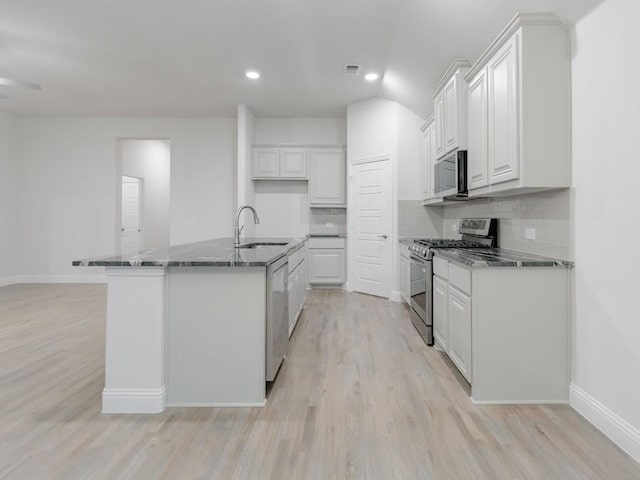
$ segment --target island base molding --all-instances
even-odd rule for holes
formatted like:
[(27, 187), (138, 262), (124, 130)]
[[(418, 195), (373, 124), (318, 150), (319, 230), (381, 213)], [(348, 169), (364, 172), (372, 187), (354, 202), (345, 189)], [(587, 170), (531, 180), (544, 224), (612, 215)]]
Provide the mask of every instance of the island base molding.
[(164, 410), (166, 401), (165, 386), (165, 341), (167, 286), (166, 268), (160, 267), (108, 267), (106, 271), (108, 278), (105, 369), (105, 385), (102, 397), (102, 411), (106, 413), (158, 413)]
[(102, 413), (159, 413), (164, 411), (166, 403), (166, 393), (164, 388), (134, 389), (127, 389), (105, 388), (102, 394)]

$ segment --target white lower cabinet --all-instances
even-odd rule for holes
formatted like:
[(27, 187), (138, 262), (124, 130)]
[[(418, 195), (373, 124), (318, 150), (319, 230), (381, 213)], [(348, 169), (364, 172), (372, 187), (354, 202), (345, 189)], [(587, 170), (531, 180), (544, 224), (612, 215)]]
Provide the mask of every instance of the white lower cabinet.
[(319, 238), (310, 238), (308, 244), (308, 280), (310, 284), (319, 285), (342, 285), (345, 281), (345, 238)]
[(562, 267), (470, 267), (446, 260), (436, 254), (433, 265), (433, 320), (435, 340), (471, 386), (471, 396), (474, 403), (485, 404), (534, 403), (567, 403), (569, 382), (569, 269)]
[(306, 298), (307, 270), (306, 247), (303, 247), (290, 255), (289, 260), (288, 293), (289, 327), (289, 335), (290, 337), (296, 325), (305, 303)]
[(411, 281), (410, 258), (409, 248), (407, 245), (400, 243), (400, 257), (399, 261), (400, 269), (400, 287), (401, 295), (402, 299), (405, 303), (410, 304), (410, 289)]
[(451, 360), (469, 383), (471, 383), (471, 297), (458, 290), (449, 284), (447, 297), (449, 338), (448, 353)]
[(444, 352), (448, 352), (449, 327), (448, 306), (448, 281), (435, 275), (433, 278), (433, 319), (434, 337), (435, 341)]

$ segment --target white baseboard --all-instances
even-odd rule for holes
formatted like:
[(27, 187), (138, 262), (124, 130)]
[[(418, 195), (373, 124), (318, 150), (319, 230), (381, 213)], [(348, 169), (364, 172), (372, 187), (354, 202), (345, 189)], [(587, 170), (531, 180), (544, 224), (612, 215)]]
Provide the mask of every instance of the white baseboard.
[(170, 403), (165, 406), (169, 407), (193, 407), (198, 408), (202, 407), (225, 408), (250, 408), (263, 407), (267, 404), (265, 399), (264, 401), (260, 402), (237, 403), (219, 402), (203, 402), (205, 403), (182, 402)]
[(400, 291), (394, 291), (396, 290), (392, 291), (390, 296), (390, 300), (394, 302), (403, 302), (402, 296)]
[(104, 388), (102, 395), (102, 413), (159, 413), (164, 411), (166, 402), (165, 387), (159, 388), (137, 389), (116, 389)]
[(0, 287), (17, 284), (36, 283), (107, 283), (107, 275), (44, 275), (18, 275), (0, 278)]
[(16, 275), (14, 276), (9, 276), (0, 278), (0, 287), (2, 287), (21, 283), (21, 276)]
[(471, 402), (475, 405), (561, 405), (565, 405), (569, 403), (566, 399), (560, 399), (556, 400), (552, 399), (548, 400), (518, 400), (512, 401), (508, 400), (498, 401), (478, 401), (470, 397)]
[(640, 462), (640, 430), (627, 422), (585, 391), (573, 383), (569, 387), (570, 404), (577, 412), (601, 431), (622, 449), (638, 462)]

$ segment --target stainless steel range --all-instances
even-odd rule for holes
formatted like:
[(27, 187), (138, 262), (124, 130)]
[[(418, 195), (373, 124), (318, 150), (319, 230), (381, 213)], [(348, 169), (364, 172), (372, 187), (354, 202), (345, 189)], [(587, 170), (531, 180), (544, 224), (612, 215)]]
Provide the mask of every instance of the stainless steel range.
[(463, 235), (460, 240), (444, 239), (429, 239), (415, 240), (413, 245), (409, 246), (411, 256), (410, 260), (411, 270), (411, 316), (412, 322), (419, 333), (428, 345), (433, 345), (434, 341), (433, 334), (433, 309), (432, 260), (434, 250), (446, 248), (486, 248), (497, 247), (497, 219), (461, 219), (458, 232)]

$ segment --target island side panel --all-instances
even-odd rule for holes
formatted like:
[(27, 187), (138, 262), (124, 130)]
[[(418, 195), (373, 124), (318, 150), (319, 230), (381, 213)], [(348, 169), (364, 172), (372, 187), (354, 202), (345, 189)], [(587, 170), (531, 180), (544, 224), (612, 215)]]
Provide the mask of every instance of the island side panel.
[(472, 307), (472, 399), (475, 403), (502, 404), (567, 403), (569, 378), (569, 323), (568, 269), (559, 267), (497, 267), (473, 269), (472, 277), (473, 300)]
[(266, 267), (170, 267), (169, 272), (167, 351), (167, 404), (171, 406), (263, 406), (265, 402)]
[(166, 284), (165, 268), (159, 267), (112, 267), (106, 269), (108, 280), (105, 368), (105, 386), (102, 397), (102, 409), (104, 413), (157, 413), (163, 411), (165, 406), (164, 338), (165, 324)]

